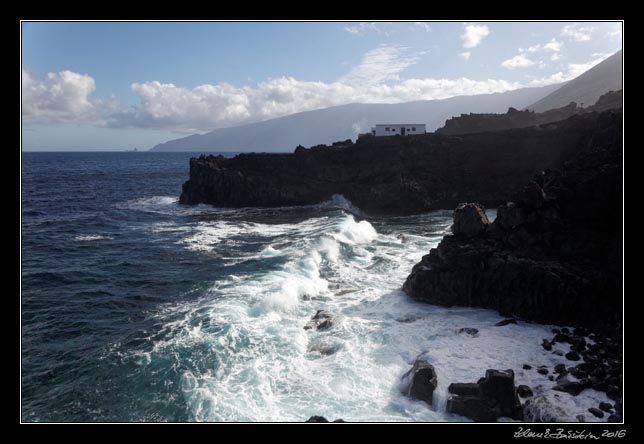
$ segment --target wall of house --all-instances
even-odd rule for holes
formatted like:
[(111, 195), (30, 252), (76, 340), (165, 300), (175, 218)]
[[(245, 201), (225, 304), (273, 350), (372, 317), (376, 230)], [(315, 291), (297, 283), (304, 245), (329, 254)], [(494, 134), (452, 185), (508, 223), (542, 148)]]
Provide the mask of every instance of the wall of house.
[(375, 130), (375, 136), (393, 136), (402, 134), (402, 128), (405, 127), (405, 135), (425, 134), (425, 125), (409, 124), (396, 124), (392, 125), (376, 125)]

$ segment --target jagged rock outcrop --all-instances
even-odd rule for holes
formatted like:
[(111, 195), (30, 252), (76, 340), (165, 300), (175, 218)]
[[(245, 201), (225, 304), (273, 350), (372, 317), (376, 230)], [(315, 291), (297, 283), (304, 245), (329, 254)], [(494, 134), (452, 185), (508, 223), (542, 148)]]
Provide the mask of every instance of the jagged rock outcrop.
[(468, 236), (474, 236), (483, 233), (489, 224), (490, 223), (485, 213), (485, 209), (481, 205), (474, 203), (462, 203), (455, 208), (453, 218), (454, 222), (450, 230), (456, 235), (462, 234)]
[(574, 154), (586, 150), (599, 131), (598, 120), (609, 126), (614, 123), (600, 119), (596, 113), (575, 116), (564, 121), (538, 127), (456, 136), (433, 134), (399, 137), (381, 137), (361, 138), (353, 145), (346, 141), (334, 146), (298, 147), (294, 154), (241, 154), (229, 159), (219, 156), (202, 156), (190, 160), (190, 179), (184, 184), (180, 200), (182, 204), (204, 203), (222, 207), (239, 207), (254, 206), (269, 207), (316, 204), (328, 200), (335, 194), (342, 194), (366, 214), (413, 214), (438, 209), (453, 208), (461, 202), (478, 202), (487, 206), (496, 206), (508, 200), (510, 190), (515, 189), (543, 169), (560, 167), (564, 160)]
[(621, 322), (622, 226), (622, 113), (607, 112), (602, 114), (590, 141), (591, 149), (579, 153), (564, 164), (562, 171), (545, 170), (509, 201), (498, 208), (496, 220), (477, 236), (467, 236), (461, 233), (447, 236), (414, 267), (403, 288), (414, 299), (440, 305), (474, 306), (495, 309), (505, 316), (514, 316), (543, 323), (588, 326), (604, 330)]
[(501, 417), (506, 417), (520, 420), (522, 416), (522, 407), (517, 394), (517, 390), (514, 384), (514, 370), (497, 370), (491, 369), (486, 371), (486, 375), (477, 383), (464, 384), (460, 383), (451, 384), (448, 389), (451, 394), (446, 404), (448, 413), (458, 414), (472, 419), (477, 422), (492, 422)]
[(411, 369), (403, 375), (401, 379), (405, 394), (410, 397), (424, 401), (431, 406), (433, 402), (433, 393), (437, 386), (437, 376), (434, 367), (427, 361), (427, 357), (421, 353), (416, 359)]

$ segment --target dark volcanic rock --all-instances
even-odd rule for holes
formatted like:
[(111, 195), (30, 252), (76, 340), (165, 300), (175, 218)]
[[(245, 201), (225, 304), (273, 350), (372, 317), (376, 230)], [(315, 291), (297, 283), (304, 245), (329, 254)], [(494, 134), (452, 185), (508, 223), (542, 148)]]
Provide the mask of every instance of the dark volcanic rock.
[(401, 379), (405, 388), (404, 392), (407, 396), (424, 401), (431, 406), (433, 401), (433, 393), (437, 386), (437, 378), (434, 367), (427, 361), (423, 353), (416, 359), (411, 369), (403, 375)]
[(448, 388), (448, 392), (454, 394), (464, 396), (470, 395), (471, 396), (477, 396), (479, 392), (479, 384), (473, 383), (451, 383)]
[(505, 319), (501, 321), (500, 321), (495, 324), (495, 326), (505, 326), (511, 324), (517, 324), (517, 321), (514, 319)]
[(525, 385), (519, 385), (517, 388), (517, 393), (520, 397), (524, 398), (533, 396), (533, 393), (529, 386)]
[[(443, 306), (473, 306), (494, 309), (504, 316), (514, 316), (542, 323), (591, 327), (598, 329), (608, 329), (621, 322), (622, 218), (607, 215), (622, 215), (622, 113), (607, 113), (600, 114), (592, 138), (586, 139), (579, 153), (564, 164), (562, 171), (544, 171), (536, 176), (533, 183), (523, 188), (506, 204), (497, 207), (497, 218), (478, 236), (448, 235), (415, 266), (402, 287), (413, 299)], [(573, 342), (577, 339), (562, 329), (557, 335), (557, 342)]]
[(563, 381), (553, 387), (552, 390), (565, 392), (570, 394), (576, 396), (584, 390), (584, 384), (579, 382), (569, 381)]
[(556, 366), (555, 364), (554, 370), (555, 372), (560, 374), (566, 371), (566, 365), (564, 364), (557, 364)]
[[(306, 421), (304, 422), (309, 423), (329, 423), (329, 422), (325, 417), (319, 416), (312, 416)], [(347, 422), (342, 419), (337, 419), (331, 422), (335, 423), (343, 423)]]
[(528, 364), (523, 364), (523, 369), (528, 370), (532, 369), (532, 366)]
[(593, 408), (589, 408), (588, 411), (598, 418), (603, 418), (604, 416), (604, 412), (596, 408), (592, 407)]
[(334, 316), (329, 312), (325, 310), (318, 310), (314, 316), (311, 319), (304, 327), (304, 330), (315, 329), (319, 331), (323, 331), (331, 328), (334, 324)]
[(487, 206), (496, 206), (508, 200), (510, 192), (526, 183), (535, 173), (548, 168), (559, 168), (566, 158), (584, 149), (596, 130), (597, 114), (579, 115), (548, 126), (455, 136), (433, 134), (399, 137), (371, 137), (358, 139), (355, 144), (341, 143), (335, 146), (299, 147), (291, 154), (243, 153), (229, 159), (219, 156), (204, 156), (191, 159), (189, 180), (183, 185), (180, 204), (209, 204), (219, 207), (274, 207), (315, 204), (329, 200), (335, 194), (343, 195), (364, 212), (371, 214), (416, 214), (438, 209), (453, 209), (461, 202), (480, 202)]
[(567, 359), (573, 361), (577, 361), (581, 359), (581, 357), (575, 352), (570, 352), (565, 355), (565, 356)]
[(613, 409), (610, 403), (602, 402), (600, 402), (599, 407), (600, 410), (607, 412), (612, 412)]
[(312, 416), (307, 420), (304, 422), (311, 423), (326, 423), (330, 422), (324, 417), (320, 416)]
[(480, 205), (476, 203), (461, 203), (455, 208), (453, 218), (454, 222), (451, 228), (454, 235), (476, 236), (482, 233), (490, 223), (485, 213), (485, 209)]
[[(503, 371), (490, 369), (486, 371), (486, 376), (479, 380), (479, 384), (454, 384), (450, 386), (452, 390), (461, 391), (462, 395), (453, 394), (447, 399), (447, 412), (465, 416), (477, 422), (492, 422), (501, 417), (507, 417), (520, 420), (522, 413), (522, 409), (514, 382), (514, 373), (511, 369)], [(474, 385), (478, 385), (478, 393), (474, 394)]]
[(479, 334), (479, 330), (475, 328), (471, 328), (465, 327), (466, 328), (461, 328), (458, 332), (459, 334), (464, 333), (472, 337), (477, 337)]
[(543, 375), (547, 375), (549, 372), (547, 368), (539, 368), (537, 371), (538, 373)]

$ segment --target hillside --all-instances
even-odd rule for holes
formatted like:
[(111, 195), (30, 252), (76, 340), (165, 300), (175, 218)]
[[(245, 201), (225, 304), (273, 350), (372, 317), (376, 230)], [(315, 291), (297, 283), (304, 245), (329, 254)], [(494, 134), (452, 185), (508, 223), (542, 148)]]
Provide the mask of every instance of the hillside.
[(537, 112), (541, 112), (556, 108), (563, 107), (571, 102), (582, 103), (586, 106), (596, 103), (600, 96), (611, 90), (616, 91), (622, 89), (622, 51), (620, 50), (602, 62), (559, 88), (526, 108)]
[(466, 112), (489, 113), (505, 112), (509, 107), (523, 108), (555, 90), (561, 85), (552, 85), (539, 88), (527, 88), (501, 93), (454, 97), (441, 100), (419, 101), (397, 104), (351, 104), (300, 113), (256, 123), (216, 130), (202, 135), (194, 135), (160, 144), (152, 148), (153, 151), (249, 151), (280, 152), (289, 151), (298, 145), (311, 146), (319, 144), (329, 144), (338, 140), (355, 139), (359, 133), (369, 131), (372, 126), (378, 123), (399, 122), (425, 123), (428, 131), (433, 131), (444, 123), (447, 118)]

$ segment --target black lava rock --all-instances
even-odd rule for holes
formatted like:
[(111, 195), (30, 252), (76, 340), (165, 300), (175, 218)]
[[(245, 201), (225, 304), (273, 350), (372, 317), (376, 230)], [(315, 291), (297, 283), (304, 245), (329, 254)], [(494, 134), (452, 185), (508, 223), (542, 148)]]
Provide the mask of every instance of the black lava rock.
[(604, 412), (596, 408), (592, 407), (587, 410), (595, 416), (595, 417), (602, 418), (604, 417)]

